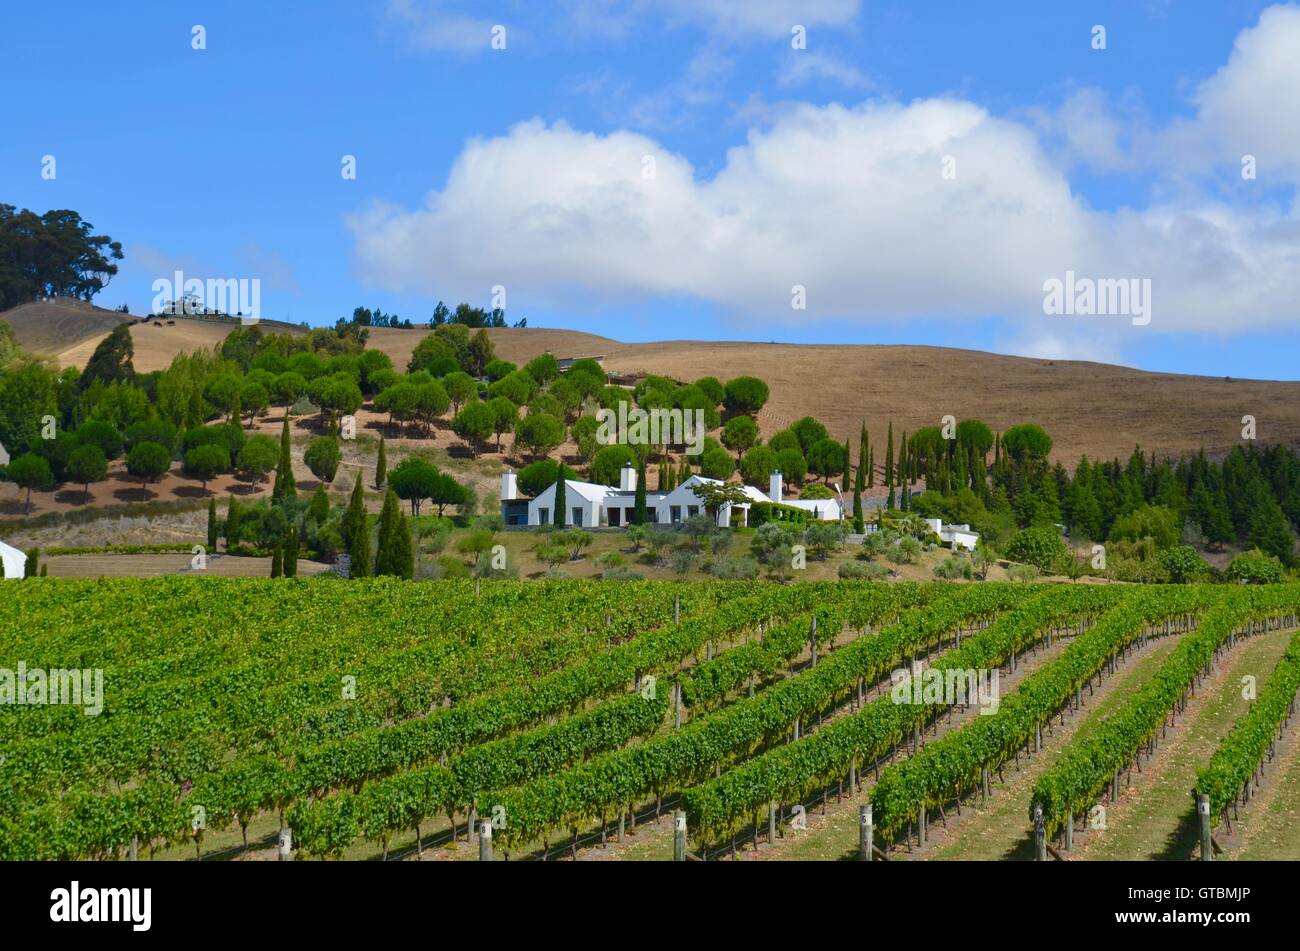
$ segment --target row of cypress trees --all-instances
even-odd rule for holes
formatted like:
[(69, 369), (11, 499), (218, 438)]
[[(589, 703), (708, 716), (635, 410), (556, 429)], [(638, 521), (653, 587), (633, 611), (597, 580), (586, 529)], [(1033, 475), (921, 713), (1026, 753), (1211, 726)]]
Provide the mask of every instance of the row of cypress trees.
[(384, 503), (379, 519), (377, 550), (372, 561), (370, 551), (370, 536), (365, 506), (363, 478), (359, 473), (342, 526), (344, 540), (349, 556), (349, 576), (353, 578), (387, 575), (409, 579), (414, 577), (414, 552), (410, 529), (406, 516), (402, 512), (396, 494), (390, 489), (386, 490)]

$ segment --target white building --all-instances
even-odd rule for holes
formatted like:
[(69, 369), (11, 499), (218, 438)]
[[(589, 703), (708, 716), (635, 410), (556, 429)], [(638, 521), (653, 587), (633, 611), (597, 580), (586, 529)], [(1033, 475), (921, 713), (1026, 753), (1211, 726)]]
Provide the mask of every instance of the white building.
[(0, 541), (0, 560), (3, 564), (4, 570), (4, 578), (10, 580), (23, 578), (27, 559), (27, 555), (18, 549), (4, 543)]
[(3, 444), (0, 444), (0, 466), (7, 466), (10, 462), (10, 456)]
[(940, 518), (928, 518), (924, 520), (940, 539), (955, 550), (960, 549), (970, 552), (975, 550), (980, 538), (979, 534), (971, 530), (969, 524), (944, 524)]
[[(635, 509), (637, 471), (629, 464), (620, 471), (620, 484), (618, 488), (570, 479), (565, 480), (565, 526), (589, 527), (621, 527), (631, 524)], [(784, 500), (781, 472), (773, 472), (767, 495), (753, 486), (740, 486), (749, 501), (723, 505), (717, 516), (718, 526), (747, 525), (749, 508), (754, 503), (776, 502), (807, 511), (813, 520), (838, 521), (843, 517), (840, 504), (836, 499)], [(678, 525), (692, 517), (705, 514), (704, 502), (694, 490), (702, 484), (721, 485), (723, 481), (695, 475), (667, 493), (646, 491), (646, 504), (649, 524)], [(556, 486), (552, 485), (532, 500), (519, 498), (516, 473), (508, 469), (502, 476), (501, 502), (503, 517), (507, 524), (545, 525), (554, 523)]]

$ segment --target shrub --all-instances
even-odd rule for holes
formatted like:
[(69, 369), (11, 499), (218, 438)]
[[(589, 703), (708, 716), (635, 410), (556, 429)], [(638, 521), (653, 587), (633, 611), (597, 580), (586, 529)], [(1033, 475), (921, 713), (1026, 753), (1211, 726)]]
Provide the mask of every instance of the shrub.
[(711, 573), (717, 578), (723, 580), (752, 580), (758, 577), (761, 568), (753, 558), (743, 557), (721, 559), (712, 564)]
[(771, 522), (778, 522), (801, 528), (807, 523), (808, 513), (803, 509), (778, 503), (764, 502), (756, 502), (751, 505), (749, 513), (749, 526), (755, 528)]
[(1282, 566), (1280, 560), (1257, 549), (1254, 549), (1233, 559), (1227, 571), (1228, 578), (1239, 583), (1262, 584), (1280, 582), (1282, 577)]
[(690, 571), (695, 565), (698, 559), (697, 554), (691, 550), (686, 548), (675, 550), (671, 557), (671, 565), (674, 571), (679, 575), (684, 575)]
[(290, 415), (295, 416), (313, 416), (319, 414), (321, 410), (319, 406), (303, 395), (295, 400), (289, 410)]
[(754, 533), (751, 543), (751, 550), (757, 559), (763, 564), (774, 567), (780, 565), (788, 564), (792, 547), (798, 540), (801, 534), (799, 527), (774, 521), (765, 523)]
[(827, 486), (821, 483), (813, 483), (801, 490), (799, 498), (805, 500), (814, 500), (831, 499), (835, 497), (831, 489)]
[(1210, 565), (1190, 546), (1177, 546), (1159, 551), (1158, 560), (1162, 567), (1168, 572), (1169, 580), (1174, 583), (1189, 583), (1206, 580), (1211, 574)]
[(910, 564), (915, 563), (922, 550), (921, 542), (911, 536), (903, 536), (894, 544), (887, 547), (886, 556), (889, 561), (894, 564)]
[(1039, 576), (1039, 571), (1036, 566), (1029, 564), (1017, 564), (1012, 566), (1008, 570), (1008, 575), (1012, 581), (1020, 582), (1024, 583), (1031, 582)]
[(321, 483), (329, 484), (334, 481), (341, 458), (341, 452), (336, 439), (332, 436), (315, 437), (309, 444), (304, 453), (304, 462)]
[(837, 576), (842, 580), (865, 579), (868, 574), (868, 569), (871, 563), (859, 561), (845, 561), (838, 565), (837, 570)]
[(1145, 537), (1150, 537), (1154, 539), (1156, 547), (1162, 549), (1178, 545), (1181, 535), (1181, 520), (1176, 512), (1164, 506), (1144, 505), (1134, 511), (1116, 518), (1109, 534), (1109, 540), (1124, 540), (1135, 541)]
[(602, 580), (621, 581), (637, 581), (645, 579), (643, 573), (633, 568), (625, 566), (617, 566), (603, 571), (601, 575)]
[(969, 559), (957, 555), (953, 555), (946, 558), (934, 566), (933, 571), (936, 577), (948, 580), (964, 579), (971, 580), (974, 575), (974, 569)]
[(461, 578), (470, 576), (469, 566), (459, 559), (449, 556), (442, 556), (437, 559), (437, 564), (441, 572), (440, 578)]
[(1009, 559), (1031, 565), (1044, 572), (1053, 572), (1063, 567), (1070, 555), (1058, 531), (1054, 527), (1044, 526), (1024, 529), (1015, 535), (1007, 547), (1006, 555)]
[(844, 523), (828, 523), (820, 522), (810, 525), (807, 529), (805, 537), (807, 544), (813, 549), (818, 560), (825, 560), (830, 552), (839, 549), (843, 544), (848, 531)]

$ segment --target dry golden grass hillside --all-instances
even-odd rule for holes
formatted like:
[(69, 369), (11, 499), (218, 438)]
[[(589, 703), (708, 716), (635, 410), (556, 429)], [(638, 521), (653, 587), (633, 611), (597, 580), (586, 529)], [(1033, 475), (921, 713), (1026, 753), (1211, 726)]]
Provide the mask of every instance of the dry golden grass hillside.
[[(1055, 457), (1070, 467), (1084, 454), (1094, 459), (1126, 456), (1136, 444), (1159, 455), (1178, 455), (1203, 448), (1211, 454), (1224, 453), (1240, 442), (1242, 415), (1256, 416), (1260, 441), (1300, 444), (1300, 383), (1154, 373), (1098, 363), (1023, 358), (937, 347), (681, 341), (631, 344), (580, 332), (532, 328), (490, 330), (499, 355), (518, 364), (548, 350), (561, 357), (600, 356), (608, 370), (658, 373), (689, 381), (709, 374), (724, 379), (747, 373), (768, 381), (773, 396), (758, 420), (765, 436), (806, 414), (820, 418), (837, 438), (856, 441), (859, 424), (865, 419), (882, 458), (887, 422), (893, 421), (895, 434), (938, 423), (943, 415), (981, 418), (998, 430), (1024, 421), (1041, 423), (1056, 440)], [(82, 365), (119, 315), (82, 305), (60, 306), (45, 303), (13, 309), (0, 317), (14, 322), (20, 341), (56, 357), (63, 365)], [(136, 368), (143, 372), (165, 368), (177, 352), (218, 345), (229, 329), (227, 325), (179, 319), (174, 326), (133, 326)], [(370, 345), (388, 352), (401, 369), (426, 330), (371, 329)]]

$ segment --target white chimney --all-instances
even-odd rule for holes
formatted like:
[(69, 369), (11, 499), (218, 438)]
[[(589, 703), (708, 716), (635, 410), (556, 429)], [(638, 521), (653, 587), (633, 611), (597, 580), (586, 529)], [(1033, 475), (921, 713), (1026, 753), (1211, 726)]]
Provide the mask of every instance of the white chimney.
[(502, 475), (501, 490), (501, 501), (510, 501), (518, 498), (517, 477), (513, 470), (508, 467)]
[(629, 462), (622, 467), (620, 474), (620, 490), (625, 491), (635, 491), (637, 484), (637, 471)]
[(770, 480), (769, 497), (772, 502), (778, 503), (782, 502), (783, 492), (783, 480), (781, 470), (774, 470), (770, 475)]

